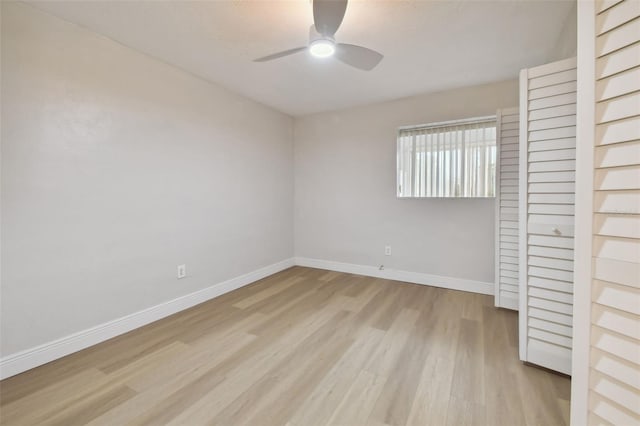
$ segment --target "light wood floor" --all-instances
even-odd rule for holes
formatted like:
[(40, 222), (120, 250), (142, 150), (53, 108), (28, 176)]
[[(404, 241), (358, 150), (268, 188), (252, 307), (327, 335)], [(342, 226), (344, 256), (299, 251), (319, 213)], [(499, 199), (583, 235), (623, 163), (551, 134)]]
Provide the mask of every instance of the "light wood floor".
[(519, 363), (517, 353), (517, 313), (493, 308), (492, 297), (307, 268), (294, 267), (244, 288), (83, 351), (1, 382), (0, 421), (7, 425), (53, 424), (58, 425), (188, 424), (308, 426), (326, 424), (355, 425), (562, 425), (568, 422), (570, 379)]

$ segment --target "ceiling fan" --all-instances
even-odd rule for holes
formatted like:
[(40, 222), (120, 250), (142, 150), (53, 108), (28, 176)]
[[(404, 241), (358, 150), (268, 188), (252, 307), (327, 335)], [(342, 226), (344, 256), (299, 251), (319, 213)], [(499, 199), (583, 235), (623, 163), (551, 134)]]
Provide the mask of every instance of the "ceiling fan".
[(359, 69), (368, 71), (374, 68), (382, 60), (383, 55), (373, 50), (357, 45), (342, 43), (336, 43), (334, 37), (342, 22), (345, 14), (348, 0), (313, 0), (313, 13), (314, 23), (311, 27), (308, 46), (298, 47), (255, 59), (254, 62), (266, 62), (307, 50), (314, 56), (322, 58), (333, 56), (344, 63)]

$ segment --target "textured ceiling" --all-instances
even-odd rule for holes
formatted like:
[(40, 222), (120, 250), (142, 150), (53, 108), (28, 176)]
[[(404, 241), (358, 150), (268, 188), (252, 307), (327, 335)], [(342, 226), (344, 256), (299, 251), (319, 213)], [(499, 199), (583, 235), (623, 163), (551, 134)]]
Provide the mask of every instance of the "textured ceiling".
[(331, 59), (316, 59), (305, 52), (269, 63), (254, 63), (251, 59), (282, 50), (305, 45), (312, 20), (311, 2), (304, 0), (277, 1), (62, 1), (28, 2), (38, 8), (87, 28), (284, 112), (295, 116), (441, 90), (507, 79), (516, 78), (520, 69), (549, 61), (569, 13), (573, 12), (574, 1), (350, 1), (342, 26), (336, 35), (337, 41), (364, 45), (385, 54), (385, 58), (377, 68), (369, 72), (360, 71)]

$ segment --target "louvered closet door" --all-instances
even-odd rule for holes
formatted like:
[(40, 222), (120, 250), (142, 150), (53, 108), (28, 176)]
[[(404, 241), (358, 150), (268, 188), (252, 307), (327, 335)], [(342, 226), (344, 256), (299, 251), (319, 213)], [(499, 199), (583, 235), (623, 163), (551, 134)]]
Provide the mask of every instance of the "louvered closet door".
[(593, 263), (590, 393), (589, 398), (590, 424), (640, 424), (640, 2), (631, 0), (596, 3), (596, 74), (595, 97), (596, 104), (594, 165), (595, 169), (594, 190)]
[(496, 186), (496, 240), (495, 306), (517, 310), (519, 293), (518, 282), (519, 261), (518, 256), (518, 239), (519, 227), (518, 223), (519, 161), (519, 117), (518, 108), (497, 110), (497, 144), (498, 148)]
[(520, 80), (520, 139), (520, 183), (520, 356), (522, 360), (567, 374), (571, 373), (574, 226), (576, 117), (576, 60), (573, 58), (521, 71)]

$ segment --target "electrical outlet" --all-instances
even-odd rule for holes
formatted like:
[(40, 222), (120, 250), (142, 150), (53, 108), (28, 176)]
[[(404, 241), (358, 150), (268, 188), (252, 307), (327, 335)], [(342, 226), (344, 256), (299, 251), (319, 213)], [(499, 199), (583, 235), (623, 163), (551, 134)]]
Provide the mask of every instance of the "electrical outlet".
[(177, 277), (178, 279), (185, 278), (186, 276), (186, 265), (184, 264), (177, 266)]
[(385, 255), (387, 256), (391, 256), (391, 246), (385, 246)]

